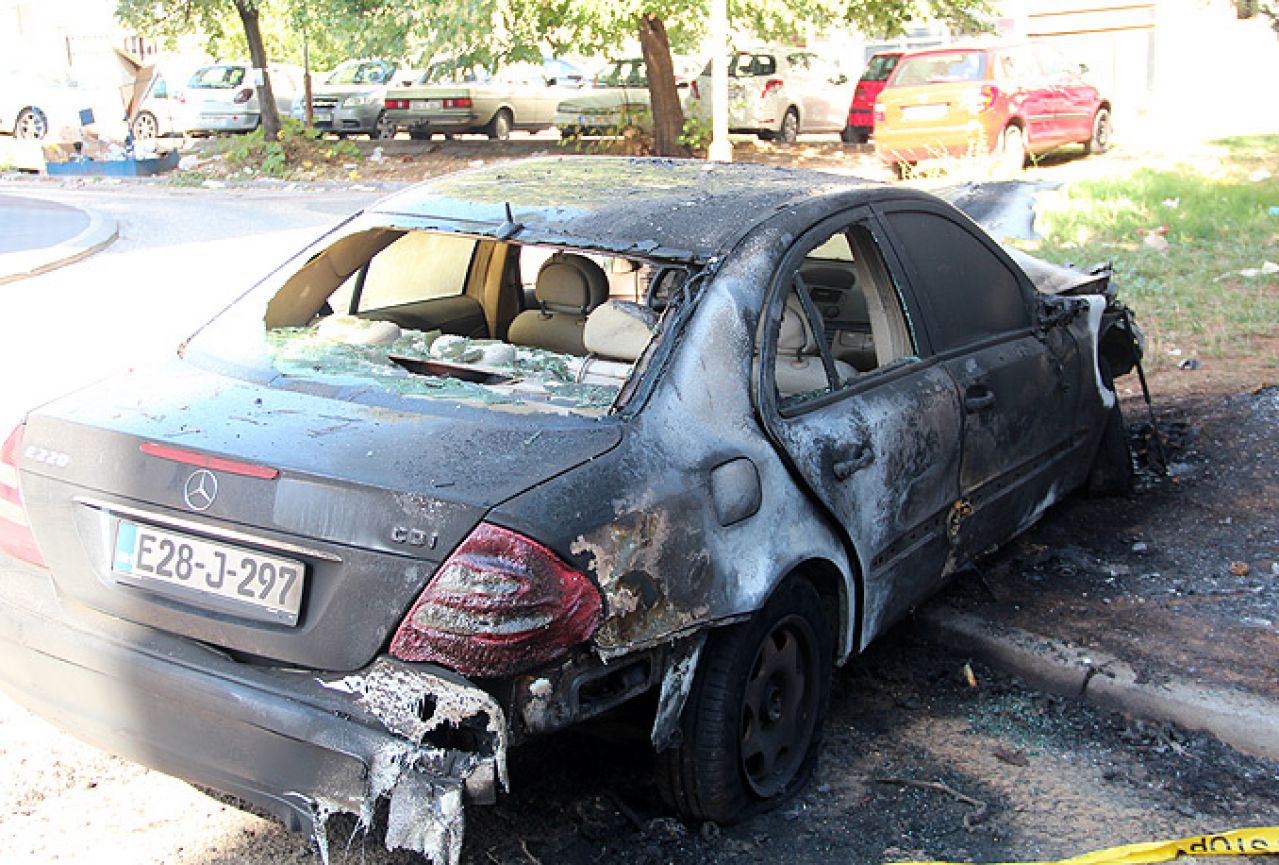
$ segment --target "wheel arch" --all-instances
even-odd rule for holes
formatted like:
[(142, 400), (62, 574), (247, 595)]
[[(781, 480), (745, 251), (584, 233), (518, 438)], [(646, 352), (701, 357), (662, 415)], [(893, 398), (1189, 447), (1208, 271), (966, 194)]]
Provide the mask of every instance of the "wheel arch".
[(828, 559), (810, 558), (796, 564), (774, 585), (773, 593), (788, 580), (794, 578), (804, 579), (812, 585), (821, 597), (827, 610), (838, 614), (831, 622), (835, 650), (834, 663), (839, 666), (846, 662), (856, 651), (862, 632), (863, 584), (860, 566), (854, 555), (850, 555), (848, 568), (844, 569)]

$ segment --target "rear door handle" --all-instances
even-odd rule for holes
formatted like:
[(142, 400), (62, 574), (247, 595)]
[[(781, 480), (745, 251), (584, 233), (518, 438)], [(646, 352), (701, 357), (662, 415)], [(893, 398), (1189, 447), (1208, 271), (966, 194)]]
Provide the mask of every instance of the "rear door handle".
[(966, 389), (964, 397), (964, 407), (966, 412), (971, 413), (979, 412), (993, 406), (995, 402), (995, 394), (987, 385), (975, 385)]
[(873, 463), (874, 459), (874, 453), (873, 449), (868, 441), (863, 441), (857, 445), (850, 458), (834, 462), (832, 466), (832, 472), (836, 480), (843, 481), (847, 479), (857, 472)]

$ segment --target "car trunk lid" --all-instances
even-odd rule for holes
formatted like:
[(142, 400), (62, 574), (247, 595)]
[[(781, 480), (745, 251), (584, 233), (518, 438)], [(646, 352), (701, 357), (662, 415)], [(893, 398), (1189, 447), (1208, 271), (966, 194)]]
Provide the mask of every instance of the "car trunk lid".
[[(20, 467), (31, 524), (62, 596), (73, 603), (273, 662), (336, 670), (357, 669), (375, 656), (436, 568), (495, 504), (612, 448), (621, 436), (617, 425), (571, 419), (508, 415), (433, 401), (428, 412), (406, 412), (253, 384), (174, 364), (155, 372), (129, 374), (37, 411), (28, 418)], [(296, 594), (286, 596), (284, 583), (289, 568), (295, 570)], [(185, 578), (175, 572), (181, 555), (187, 555)], [(236, 597), (237, 586), (259, 597)]]

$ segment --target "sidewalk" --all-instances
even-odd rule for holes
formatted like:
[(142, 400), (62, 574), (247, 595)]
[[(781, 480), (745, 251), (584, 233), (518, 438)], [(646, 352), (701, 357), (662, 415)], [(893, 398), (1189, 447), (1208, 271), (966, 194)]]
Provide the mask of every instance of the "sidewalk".
[(47, 271), (84, 258), (105, 247), (118, 237), (118, 227), (114, 219), (107, 215), (48, 200), (0, 193), (0, 285)]

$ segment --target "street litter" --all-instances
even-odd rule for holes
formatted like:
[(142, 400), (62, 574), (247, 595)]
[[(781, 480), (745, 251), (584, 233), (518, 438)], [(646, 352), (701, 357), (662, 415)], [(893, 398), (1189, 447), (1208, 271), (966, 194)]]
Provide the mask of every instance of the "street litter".
[(1177, 364), (1179, 369), (1189, 371), (1201, 369), (1203, 365), (1200, 361), (1192, 357), (1188, 357)]

